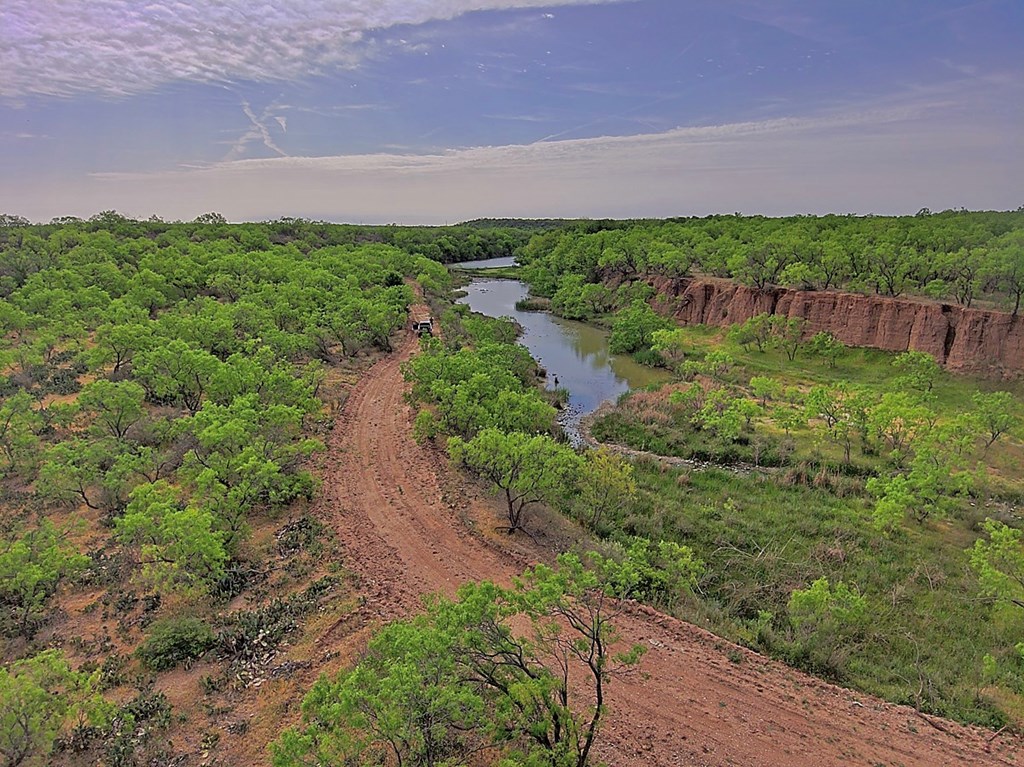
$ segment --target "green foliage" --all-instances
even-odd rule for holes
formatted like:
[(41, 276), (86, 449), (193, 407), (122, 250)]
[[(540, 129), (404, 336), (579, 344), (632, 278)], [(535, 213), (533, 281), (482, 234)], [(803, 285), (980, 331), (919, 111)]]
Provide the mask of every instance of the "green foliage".
[(932, 518), (945, 516), (958, 506), (957, 499), (966, 495), (973, 485), (971, 474), (963, 472), (954, 472), (954, 464), (951, 457), (931, 446), (917, 451), (908, 472), (893, 475), (874, 477), (868, 480), (867, 490), (878, 499), (874, 513), (875, 526), (884, 530), (894, 530), (909, 513), (919, 522)]
[(94, 724), (103, 722), (109, 710), (93, 690), (99, 674), (89, 675), (72, 670), (62, 653), (56, 650), (48, 650), (0, 668), (0, 755), (8, 767), (45, 764), (56, 737), (72, 716)]
[(742, 323), (733, 326), (730, 330), (730, 339), (742, 346), (745, 350), (749, 349), (750, 344), (755, 344), (759, 352), (764, 352), (774, 336), (777, 322), (774, 315), (763, 313), (751, 317)]
[(130, 479), (127, 475), (124, 465), (115, 460), (120, 451), (116, 445), (103, 441), (91, 441), (70, 439), (53, 445), (45, 452), (36, 485), (36, 494), (49, 501), (70, 505), (83, 502), (88, 508), (117, 510), (123, 506)]
[(0, 540), (0, 599), (7, 630), (14, 629), (25, 635), (31, 634), (33, 626), (43, 617), (48, 602), (62, 581), (73, 576), (89, 564), (89, 560), (65, 542), (64, 537), (49, 521), (44, 520), (36, 528), (25, 531), (19, 536)]
[(893, 366), (903, 373), (894, 383), (898, 386), (912, 389), (924, 396), (930, 395), (941, 372), (941, 368), (932, 356), (926, 353), (917, 351), (909, 351), (898, 355), (892, 362)]
[(24, 391), (18, 391), (0, 403), (0, 450), (2, 450), (6, 465), (2, 468), (6, 471), (19, 471), (32, 461), (39, 448), (39, 442), (36, 435), (42, 424), (42, 419), (35, 410), (33, 397)]
[(659, 315), (644, 301), (636, 300), (616, 314), (613, 320), (609, 344), (610, 350), (614, 353), (634, 353), (650, 347), (655, 331), (669, 329), (671, 322)]
[(826, 360), (830, 368), (835, 368), (838, 358), (842, 355), (846, 348), (844, 344), (831, 333), (827, 331), (821, 331), (813, 336), (808, 343), (808, 348), (811, 353)]
[(584, 283), (583, 277), (578, 275), (568, 275), (562, 281), (560, 286), (551, 298), (551, 308), (554, 313), (563, 317), (580, 320), (589, 318), (592, 314), (588, 303), (583, 300), (582, 291)]
[(200, 408), (214, 376), (222, 364), (217, 358), (205, 350), (192, 347), (187, 341), (176, 338), (161, 344), (139, 355), (133, 369), (139, 381), (145, 388), (147, 398), (154, 402), (170, 402), (179, 404), (195, 414)]
[(879, 402), (871, 409), (868, 424), (873, 436), (879, 440), (895, 464), (902, 465), (915, 446), (929, 433), (935, 422), (936, 415), (927, 405), (922, 404), (917, 394), (903, 390), (897, 390), (884, 393)]
[(798, 656), (804, 658), (812, 668), (835, 673), (839, 671), (843, 664), (842, 654), (850, 652), (850, 645), (862, 637), (870, 621), (867, 598), (841, 581), (832, 585), (825, 576), (816, 580), (806, 589), (792, 591), (787, 607), (787, 613), (795, 634)]
[(153, 671), (164, 671), (196, 659), (216, 644), (216, 635), (208, 625), (199, 619), (186, 617), (168, 617), (152, 624), (145, 639), (136, 650), (136, 655), (144, 666)]
[(750, 379), (749, 383), (751, 394), (760, 401), (762, 407), (767, 407), (768, 402), (772, 400), (778, 399), (782, 391), (782, 387), (781, 382), (774, 378), (767, 376), (755, 376)]
[[(873, 397), (870, 391), (863, 387), (854, 387), (841, 383), (836, 386), (815, 386), (808, 392), (804, 402), (806, 415), (810, 418), (819, 419), (830, 440), (844, 449), (844, 463), (850, 464), (854, 438), (859, 436), (862, 448), (866, 447), (869, 434), (869, 424), (874, 416)], [(899, 415), (892, 415), (893, 420), (885, 421), (881, 415), (875, 423), (887, 433), (895, 433), (901, 423)]]
[(998, 439), (1019, 426), (1020, 418), (1017, 405), (1009, 392), (1001, 391), (997, 392), (976, 392), (972, 398), (975, 408), (974, 415), (978, 425), (981, 429), (986, 449), (990, 448)]
[(507, 590), (487, 582), (462, 586), (455, 602), (435, 597), (420, 617), (387, 626), (374, 637), (365, 658), (352, 670), (334, 678), (322, 677), (303, 702), (304, 726), (286, 731), (273, 746), (274, 767), (379, 762), (427, 764), (462, 763), (472, 754), (487, 747), (514, 763), (582, 767), (588, 765), (606, 707), (606, 685), (611, 673), (636, 664), (643, 649), (637, 647), (615, 656), (614, 605), (606, 598), (611, 586), (605, 575), (619, 576), (614, 562), (602, 560), (601, 574), (585, 568), (578, 558), (562, 554), (557, 570), (537, 565)]
[(452, 461), (465, 467), (488, 481), (504, 497), (509, 533), (524, 528), (523, 514), (527, 507), (543, 502), (554, 504), (564, 504), (568, 494), (576, 483), (581, 464), (579, 456), (569, 448), (544, 435), (530, 435), (519, 432), (504, 432), (497, 429), (489, 428), (481, 431), (468, 442), (456, 436), (449, 439), (448, 448)]
[(604, 532), (606, 518), (611, 512), (627, 510), (635, 501), (637, 492), (632, 465), (615, 453), (602, 446), (585, 454), (580, 465), (576, 490), (572, 502), (571, 510), (573, 515), (594, 532)]
[(615, 597), (633, 599), (671, 610), (682, 595), (692, 595), (704, 570), (704, 566), (689, 547), (675, 542), (662, 540), (654, 543), (645, 538), (633, 537), (619, 557), (604, 558), (596, 554), (589, 555), (588, 562), (600, 574)]
[[(1024, 218), (1019, 211), (1000, 213), (949, 211), (924, 217), (839, 216), (772, 218), (729, 215), (661, 221), (586, 222), (538, 235), (518, 253), (522, 274), (537, 295), (553, 296), (567, 279), (582, 279), (582, 286), (604, 282), (617, 285), (657, 275), (682, 276), (695, 268), (707, 274), (735, 279), (760, 290), (776, 283), (803, 289), (846, 289), (894, 296), (909, 292), (936, 298), (950, 298), (967, 307), (980, 298), (1007, 306), (1017, 313), (1024, 290)], [(582, 290), (565, 294), (576, 302)]]
[(97, 380), (83, 387), (76, 401), (80, 411), (90, 416), (98, 430), (119, 440), (124, 439), (129, 429), (142, 418), (144, 413), (143, 404), (145, 397), (145, 391), (142, 386), (132, 381), (113, 382), (106, 380)]
[[(305, 436), (303, 430), (304, 411), (301, 407), (275, 404), (265, 405), (256, 393), (234, 398), (228, 406), (207, 402), (186, 425), (196, 444), (185, 457), (180, 474), (192, 483), (195, 489), (194, 499), (210, 514), (217, 528), (227, 533), (226, 544), (234, 546), (245, 532), (247, 515), (258, 507), (279, 507), (301, 497), (311, 497), (315, 484), (314, 479), (302, 466), (305, 459), (323, 446), (321, 442)], [(201, 513), (193, 508), (190, 513)]]
[(688, 348), (686, 335), (681, 328), (656, 330), (651, 336), (651, 348), (660, 355), (666, 366), (675, 369), (683, 362)]
[(223, 575), (228, 556), (224, 533), (217, 529), (215, 517), (210, 511), (180, 502), (177, 491), (163, 480), (154, 483), (144, 484), (134, 490), (123, 516), (117, 520), (116, 529), (120, 541), (138, 551), (144, 580), (158, 588), (205, 591)]
[[(535, 365), (524, 348), (510, 343), (483, 343), (477, 348), (462, 348), (450, 353), (438, 342), (428, 343), (423, 353), (413, 358), (405, 367), (405, 376), (412, 384), (412, 396), (415, 401), (433, 403), (435, 430), (470, 438), (482, 429), (489, 428), (535, 434), (549, 432), (553, 425), (556, 410), (543, 400), (534, 386)], [(474, 334), (480, 336), (482, 329)]]
[(795, 360), (797, 354), (804, 344), (803, 339), (807, 323), (805, 319), (798, 317), (794, 317), (786, 319), (776, 315), (773, 319), (774, 343), (785, 352), (787, 359), (791, 362)]
[(984, 524), (984, 529), (988, 536), (988, 540), (978, 539), (970, 551), (970, 564), (978, 575), (982, 591), (1001, 603), (1014, 605), (1024, 609), (1024, 532), (1018, 528), (1014, 528), (995, 520), (987, 519)]

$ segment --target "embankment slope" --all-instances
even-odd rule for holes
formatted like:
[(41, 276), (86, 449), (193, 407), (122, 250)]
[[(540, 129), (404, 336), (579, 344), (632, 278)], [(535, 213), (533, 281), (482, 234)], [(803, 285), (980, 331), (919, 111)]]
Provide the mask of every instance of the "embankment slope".
[(807, 319), (809, 334), (827, 330), (848, 346), (868, 347), (898, 352), (911, 350), (929, 353), (951, 371), (1015, 377), (1024, 373), (1024, 321), (1010, 313), (970, 308), (910, 298), (900, 298), (835, 291), (809, 291), (772, 287), (760, 290), (723, 279), (651, 277), (648, 281), (660, 294), (654, 306), (682, 324), (700, 324), (721, 327), (743, 322), (751, 317), (764, 313)]

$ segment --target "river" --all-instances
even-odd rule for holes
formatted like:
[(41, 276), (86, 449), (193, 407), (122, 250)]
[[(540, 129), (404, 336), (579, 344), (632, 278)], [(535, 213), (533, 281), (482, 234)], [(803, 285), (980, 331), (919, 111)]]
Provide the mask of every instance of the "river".
[[(475, 311), (492, 317), (509, 316), (524, 328), (519, 340), (547, 371), (547, 389), (563, 388), (569, 391), (568, 406), (558, 419), (573, 444), (580, 444), (580, 419), (606, 401), (613, 400), (630, 389), (668, 380), (667, 372), (640, 365), (626, 355), (612, 355), (608, 348), (608, 332), (585, 323), (562, 319), (547, 312), (531, 312), (516, 310), (515, 303), (528, 295), (527, 285), (516, 280), (475, 278), (465, 288), (467, 295), (458, 300)], [(511, 265), (508, 258), (476, 262), (474, 268)]]

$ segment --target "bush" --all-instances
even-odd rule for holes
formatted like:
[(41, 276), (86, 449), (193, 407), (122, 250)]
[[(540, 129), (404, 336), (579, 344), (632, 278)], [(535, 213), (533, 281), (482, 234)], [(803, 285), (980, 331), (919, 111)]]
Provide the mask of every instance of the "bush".
[(662, 357), (658, 352), (648, 348), (635, 351), (632, 356), (638, 364), (654, 367), (661, 367), (664, 363)]
[(153, 671), (163, 671), (199, 657), (216, 643), (216, 637), (212, 629), (203, 621), (193, 618), (168, 618), (155, 622), (149, 635), (135, 652), (144, 666)]

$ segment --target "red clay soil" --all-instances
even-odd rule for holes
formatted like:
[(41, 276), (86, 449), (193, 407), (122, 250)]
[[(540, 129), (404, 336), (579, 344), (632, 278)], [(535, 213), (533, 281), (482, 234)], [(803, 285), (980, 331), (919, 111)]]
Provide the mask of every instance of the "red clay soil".
[[(609, 715), (602, 732), (598, 759), (617, 767), (664, 765), (822, 767), (826, 765), (911, 766), (942, 765), (1024, 765), (1024, 740), (921, 715), (914, 710), (834, 686), (742, 648), (698, 628), (639, 605), (627, 605), (616, 622), (625, 641), (647, 647), (639, 674), (613, 679), (608, 692)], [(412, 411), (403, 398), (405, 387), (399, 365), (416, 351), (417, 341), (411, 335), (397, 353), (375, 365), (354, 387), (331, 436), (319, 512), (335, 528), (364, 597), (363, 618), (387, 620), (414, 612), (422, 595), (432, 592), (454, 593), (458, 585), (472, 578), (507, 582), (530, 560), (549, 560), (553, 554), (517, 537), (519, 552), (495, 545), (465, 521), (495, 512), (465, 485), (457, 502), (448, 502), (444, 490), (458, 482), (437, 450), (419, 446), (412, 437)], [(320, 641), (342, 645), (352, 640), (330, 633)]]

